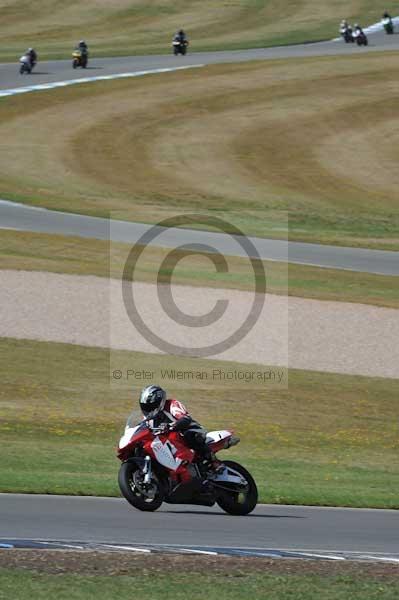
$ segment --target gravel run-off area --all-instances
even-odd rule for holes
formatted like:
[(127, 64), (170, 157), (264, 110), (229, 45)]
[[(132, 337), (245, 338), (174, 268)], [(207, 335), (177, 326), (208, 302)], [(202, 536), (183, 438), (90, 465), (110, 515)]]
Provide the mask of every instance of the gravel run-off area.
[[(322, 301), (272, 295), (267, 295), (258, 321), (241, 341), (211, 358), (247, 364), (251, 363), (340, 373), (399, 378), (399, 310), (359, 304)], [(122, 299), (121, 281), (92, 276), (79, 276), (37, 272), (0, 270), (0, 336), (4, 337), (69, 343), (78, 345), (159, 353), (160, 349), (155, 347), (137, 331), (135, 318), (130, 319)], [(228, 302), (225, 312), (215, 323), (201, 326), (181, 325), (166, 314), (159, 297), (171, 305), (163, 289), (151, 284), (135, 282), (132, 287), (137, 309), (145, 324), (159, 337), (183, 348), (179, 354), (185, 355), (184, 348), (203, 346), (224, 340), (243, 323), (254, 301), (254, 295), (248, 292), (183, 286), (172, 286), (172, 295), (177, 312), (182, 311), (188, 315), (207, 315), (220, 299)]]

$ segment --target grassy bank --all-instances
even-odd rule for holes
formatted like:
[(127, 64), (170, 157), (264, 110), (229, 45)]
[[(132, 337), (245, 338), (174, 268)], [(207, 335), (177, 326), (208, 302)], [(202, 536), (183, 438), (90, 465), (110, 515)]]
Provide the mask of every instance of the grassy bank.
[(288, 600), (294, 598), (298, 600), (317, 600), (321, 597), (331, 600), (371, 600), (395, 600), (399, 592), (399, 586), (393, 577), (386, 581), (375, 579), (372, 575), (364, 578), (349, 576), (330, 577), (305, 574), (299, 575), (276, 575), (267, 573), (235, 572), (214, 574), (198, 573), (167, 574), (160, 572), (148, 578), (147, 570), (129, 575), (107, 576), (95, 574), (96, 576), (64, 574), (51, 575), (18, 569), (14, 570), (0, 569), (0, 598), (16, 597), (20, 600), (29, 600), (33, 597), (37, 600), (46, 600), (50, 597), (56, 597), (60, 599), (86, 600), (97, 598), (104, 600), (113, 600), (117, 597), (122, 600), (139, 596), (144, 599), (170, 599), (183, 600), (189, 596), (194, 600), (201, 600), (205, 597), (210, 600), (217, 600), (221, 597), (228, 597), (235, 600), (251, 597), (257, 600)]
[(209, 0), (174, 0), (131, 1), (125, 0), (115, 0), (111, 3), (100, 0), (90, 0), (84, 3), (61, 3), (54, 0), (38, 0), (33, 11), (28, 11), (25, 3), (21, 0), (10, 0), (0, 3), (2, 14), (2, 46), (0, 52), (0, 60), (13, 60), (27, 45), (36, 46), (43, 58), (69, 58), (71, 48), (81, 38), (87, 39), (95, 56), (109, 56), (168, 52), (172, 34), (179, 26), (188, 30), (194, 50), (233, 49), (300, 42), (335, 37), (340, 19), (345, 18), (364, 23), (370, 23), (379, 20), (386, 5), (380, 0), (335, 0), (334, 4), (325, 0), (305, 0), (299, 3), (291, 0), (286, 0), (283, 5), (275, 0), (231, 0), (217, 5)]
[[(112, 243), (112, 248), (107, 241), (4, 230), (0, 232), (0, 260), (2, 269), (30, 270), (83, 275), (94, 275), (102, 277), (120, 277), (131, 246), (124, 244)], [(264, 261), (268, 293), (346, 302), (352, 302), (397, 308), (399, 304), (399, 289), (394, 278), (383, 276), (298, 265)], [(203, 256), (193, 255), (179, 262), (173, 273), (173, 283), (177, 284), (247, 290), (252, 291), (254, 287), (253, 272), (248, 260), (237, 257), (226, 257), (229, 273), (216, 273), (214, 266), (205, 253)], [(147, 247), (139, 261), (135, 273), (135, 280), (156, 283), (158, 274), (165, 275), (166, 271), (159, 268), (170, 250), (165, 248)]]
[[(394, 119), (398, 118), (397, 85), (399, 70), (396, 54), (256, 62), (237, 65), (222, 65), (128, 81), (106, 82), (5, 99), (0, 103), (0, 136), (7, 147), (0, 182), (3, 196), (60, 210), (153, 223), (176, 214), (196, 212), (218, 216), (239, 227), (244, 233), (283, 239), (288, 235), (291, 240), (392, 249), (399, 249), (399, 211), (395, 193), (399, 181), (396, 167)], [(19, 169), (23, 156), (24, 170)]]
[[(155, 371), (155, 376), (172, 394), (187, 403), (193, 414), (210, 429), (233, 426), (243, 441), (235, 450), (224, 454), (241, 461), (253, 471), (259, 485), (261, 502), (356, 506), (399, 507), (396, 491), (399, 484), (399, 473), (397, 466), (399, 405), (397, 381), (290, 370), (288, 390), (271, 383), (248, 389), (245, 383), (231, 385), (224, 382), (179, 380), (160, 376), (161, 369), (171, 368), (189, 370), (242, 367), (228, 363), (114, 351), (110, 359), (108, 351), (60, 344), (2, 339), (0, 349), (0, 372), (2, 383), (0, 394), (0, 436), (2, 448), (0, 471), (0, 490), (6, 491), (79, 494), (118, 495), (116, 476), (118, 468), (115, 448), (127, 414), (136, 406), (139, 389), (148, 382), (134, 379), (126, 374), (129, 369)], [(121, 369), (122, 379), (111, 381), (111, 370)]]

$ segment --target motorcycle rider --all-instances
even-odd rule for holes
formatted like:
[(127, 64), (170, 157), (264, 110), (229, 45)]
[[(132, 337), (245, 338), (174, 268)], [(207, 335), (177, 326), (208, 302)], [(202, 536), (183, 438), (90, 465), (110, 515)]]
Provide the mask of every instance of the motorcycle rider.
[(392, 18), (388, 12), (386, 10), (383, 14), (382, 21), (383, 26), (387, 33), (393, 33), (393, 23)]
[(85, 41), (86, 40), (81, 40), (75, 49), (78, 50), (83, 54), (88, 55), (88, 47)]
[(184, 44), (188, 45), (188, 40), (186, 34), (182, 28), (175, 33), (173, 40), (175, 42), (179, 42), (180, 44)]
[(27, 53), (26, 51), (26, 56), (28, 56), (31, 64), (32, 69), (35, 65), (36, 65), (38, 56), (37, 55), (36, 51), (32, 48), (28, 48)]
[(177, 400), (172, 398), (168, 398), (165, 390), (157, 385), (148, 385), (141, 392), (139, 402), (145, 420), (149, 420), (153, 421), (152, 426), (162, 428), (164, 432), (171, 431), (179, 432), (183, 437), (186, 444), (200, 455), (202, 459), (202, 463), (214, 470), (218, 469), (219, 463), (206, 442), (207, 431), (196, 421), (192, 418), (183, 404)]
[(340, 26), (339, 31), (345, 42), (352, 41), (352, 28), (346, 20), (342, 20)]

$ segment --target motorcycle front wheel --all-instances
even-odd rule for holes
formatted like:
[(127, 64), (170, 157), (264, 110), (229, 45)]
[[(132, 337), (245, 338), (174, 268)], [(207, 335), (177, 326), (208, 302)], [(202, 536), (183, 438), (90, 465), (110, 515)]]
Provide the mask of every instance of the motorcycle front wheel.
[(142, 480), (139, 466), (133, 462), (123, 462), (119, 471), (118, 480), (119, 486), (122, 494), (130, 504), (139, 510), (144, 511), (155, 511), (160, 507), (163, 501), (164, 495), (158, 480), (153, 474), (150, 490), (145, 490)]
[(244, 491), (220, 491), (216, 499), (217, 504), (228, 514), (241, 516), (246, 515), (253, 511), (256, 506), (258, 498), (258, 493), (256, 484), (253, 478), (247, 470), (238, 463), (231, 461), (223, 461), (223, 464), (239, 473), (247, 481), (248, 485), (247, 489)]

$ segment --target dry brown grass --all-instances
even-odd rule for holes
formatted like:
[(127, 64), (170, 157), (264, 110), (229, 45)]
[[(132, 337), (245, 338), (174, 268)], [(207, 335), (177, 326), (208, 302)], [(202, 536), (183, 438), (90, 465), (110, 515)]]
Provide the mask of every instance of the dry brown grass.
[[(113, 83), (105, 83), (35, 95), (27, 99), (13, 98), (3, 102), (0, 111), (0, 133), (4, 150), (3, 171), (0, 181), (4, 193), (58, 209), (97, 214), (112, 211), (111, 216), (151, 222), (189, 210), (211, 211), (239, 225), (245, 232), (284, 238), (287, 214), (291, 239), (381, 247), (398, 247), (399, 209), (396, 190), (399, 180), (395, 167), (399, 137), (399, 109), (397, 104), (399, 69), (396, 54), (374, 56), (261, 62), (235, 66), (216, 66), (194, 71)], [(25, 167), (21, 173), (21, 157)]]

